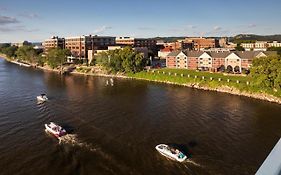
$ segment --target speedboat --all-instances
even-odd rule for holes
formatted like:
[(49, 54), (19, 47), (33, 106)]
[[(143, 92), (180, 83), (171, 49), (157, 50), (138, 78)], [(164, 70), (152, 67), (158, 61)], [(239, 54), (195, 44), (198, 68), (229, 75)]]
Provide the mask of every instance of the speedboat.
[(54, 123), (55, 122), (50, 122), (50, 124), (45, 124), (45, 127), (48, 132), (52, 134), (59, 139), (61, 137), (67, 134), (66, 130), (60, 126)]
[(183, 162), (186, 158), (187, 160), (187, 156), (183, 153), (177, 149), (169, 146), (165, 144), (160, 144), (155, 147), (158, 152), (164, 156), (173, 160), (180, 161), (178, 162)]
[(37, 96), (37, 100), (43, 102), (48, 100), (47, 96), (45, 95), (47, 94), (42, 94), (39, 96)]

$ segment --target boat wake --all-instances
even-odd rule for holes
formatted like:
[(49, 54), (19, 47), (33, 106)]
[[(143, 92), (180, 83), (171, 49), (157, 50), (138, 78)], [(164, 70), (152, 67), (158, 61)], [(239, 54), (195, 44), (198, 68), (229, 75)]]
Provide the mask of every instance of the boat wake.
[(78, 136), (75, 134), (68, 134), (64, 136), (61, 136), (59, 139), (59, 144), (69, 144), (73, 146), (75, 146), (86, 149), (93, 152), (98, 150), (96, 149), (98, 148), (96, 148), (92, 145), (84, 142), (78, 139)]
[(185, 160), (185, 163), (191, 164), (198, 167), (202, 167), (202, 166), (194, 161), (193, 161), (189, 159)]

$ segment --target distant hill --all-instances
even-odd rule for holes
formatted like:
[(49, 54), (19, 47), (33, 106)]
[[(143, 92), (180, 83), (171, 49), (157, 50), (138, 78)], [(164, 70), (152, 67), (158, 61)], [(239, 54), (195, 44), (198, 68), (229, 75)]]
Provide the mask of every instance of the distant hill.
[(174, 42), (178, 40), (182, 40), (186, 38), (187, 37), (156, 37), (152, 39), (159, 40), (163, 40), (165, 42)]
[(240, 43), (244, 41), (250, 41), (248, 42), (255, 41), (277, 41), (281, 42), (281, 35), (262, 35), (246, 34), (240, 34), (233, 37), (231, 37), (230, 36), (229, 41), (237, 43)]

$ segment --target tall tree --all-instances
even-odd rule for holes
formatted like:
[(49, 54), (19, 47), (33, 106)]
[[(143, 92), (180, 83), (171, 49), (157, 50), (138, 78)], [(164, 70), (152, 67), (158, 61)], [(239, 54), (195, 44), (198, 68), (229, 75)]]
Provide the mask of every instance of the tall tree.
[(67, 60), (67, 56), (71, 55), (70, 54), (69, 50), (57, 48), (54, 48), (49, 50), (46, 57), (47, 57), (47, 64), (53, 68), (55, 68), (59, 66), (63, 66), (61, 65), (64, 64)]
[(16, 52), (17, 58), (20, 60), (28, 62), (33, 63), (37, 62), (37, 58), (38, 56), (35, 50), (32, 46), (21, 46), (23, 47), (19, 47)]
[(278, 90), (280, 90), (281, 88), (281, 56), (275, 55), (270, 55), (272, 56), (258, 58), (254, 59), (253, 64), (251, 68), (250, 73), (251, 77), (253, 77), (254, 85), (265, 88), (274, 88)]

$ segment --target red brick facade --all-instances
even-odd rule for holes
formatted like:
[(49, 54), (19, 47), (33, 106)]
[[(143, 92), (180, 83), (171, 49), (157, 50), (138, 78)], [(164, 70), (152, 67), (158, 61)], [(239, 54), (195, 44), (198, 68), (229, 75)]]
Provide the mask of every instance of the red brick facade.
[[(234, 71), (234, 67), (238, 67), (240, 72), (241, 72), (242, 69), (249, 69), (252, 63), (253, 59), (257, 57), (261, 52), (256, 51), (232, 52), (210, 52), (188, 51), (184, 52), (180, 51), (176, 51), (171, 53), (166, 57), (166, 63), (168, 68), (184, 68), (193, 70), (200, 69), (207, 70), (218, 71), (222, 66), (226, 69), (230, 65)], [(178, 56), (183, 53), (186, 57), (187, 67), (183, 66), (181, 66), (185, 63), (178, 59), (183, 57), (182, 56)], [(277, 54), (276, 52), (272, 52), (268, 51), (269, 52), (262, 52), (264, 55), (269, 56), (267, 55)], [(204, 63), (205, 65), (207, 62), (207, 66), (202, 67), (199, 65), (202, 65), (202, 60), (210, 60)], [(203, 55), (204, 53), (205, 57), (203, 59)], [(180, 67), (179, 65), (180, 62)]]

